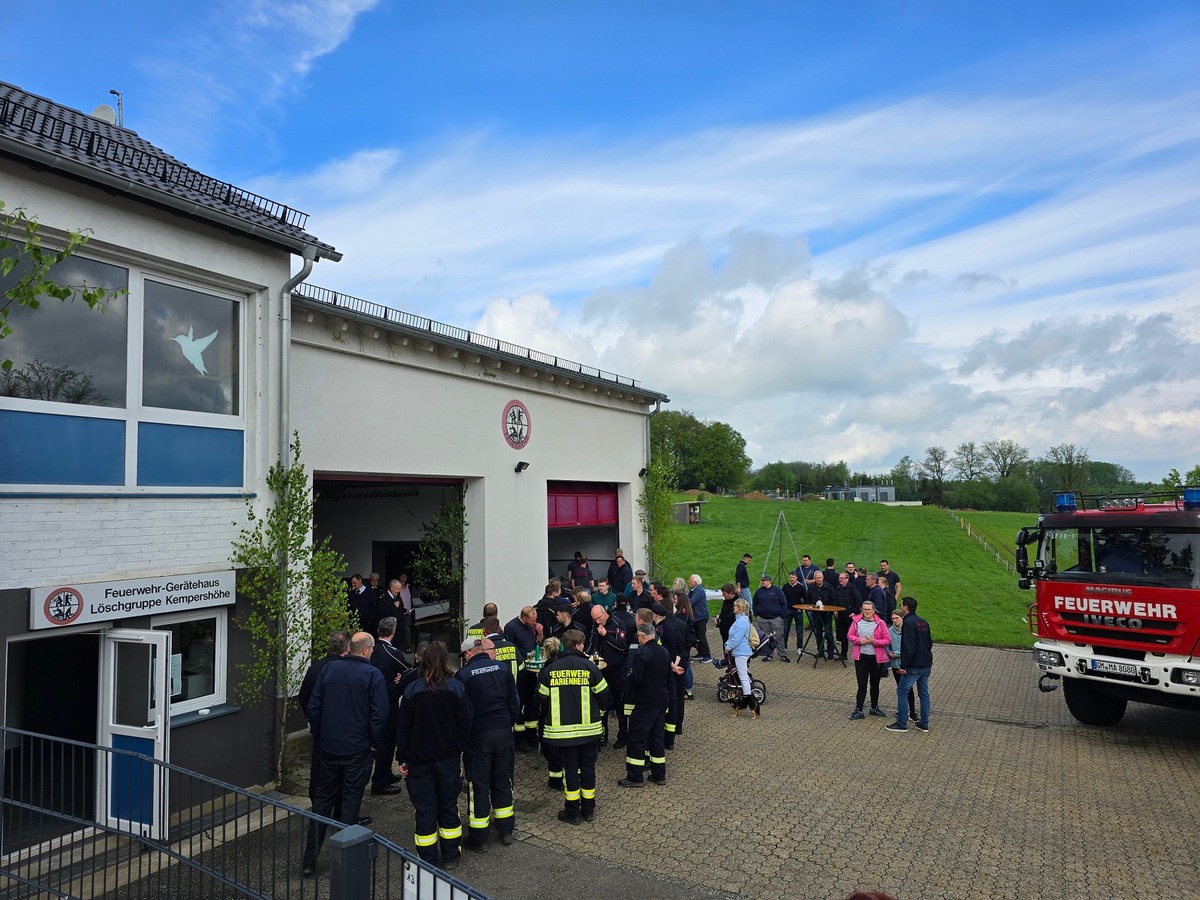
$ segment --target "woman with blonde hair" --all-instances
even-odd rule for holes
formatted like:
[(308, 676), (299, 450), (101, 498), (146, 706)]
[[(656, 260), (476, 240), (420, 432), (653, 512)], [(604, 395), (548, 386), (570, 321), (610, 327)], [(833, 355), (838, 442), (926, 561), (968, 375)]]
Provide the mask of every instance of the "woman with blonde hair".
[(749, 641), (750, 628), (754, 626), (750, 621), (750, 604), (743, 598), (739, 598), (734, 601), (735, 619), (729, 630), (729, 635), (724, 645), (728, 655), (732, 657), (733, 663), (736, 669), (741, 689), (741, 695), (734, 703), (733, 715), (737, 715), (742, 709), (750, 708), (754, 719), (760, 716), (759, 704), (753, 694), (751, 681), (748, 670), (748, 661), (752, 653)]

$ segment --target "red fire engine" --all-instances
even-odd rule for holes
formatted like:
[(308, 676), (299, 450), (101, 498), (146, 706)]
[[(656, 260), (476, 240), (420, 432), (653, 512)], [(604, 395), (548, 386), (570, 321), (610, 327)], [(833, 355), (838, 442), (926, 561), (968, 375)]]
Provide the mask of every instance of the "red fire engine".
[(1110, 726), (1120, 722), (1129, 700), (1188, 709), (1200, 708), (1200, 487), (1187, 487), (1176, 493), (1147, 494), (1130, 497), (1083, 497), (1072, 492), (1056, 495), (1056, 512), (1040, 516), (1036, 528), (1024, 528), (1017, 534), (1017, 565), (1022, 589), (1035, 588), (1036, 602), (1029, 607), (1028, 623), (1035, 637), (1034, 658), (1042, 673), (1038, 688), (1046, 692), (1057, 690), (1060, 679), (1068, 709), (1077, 720), (1091, 725)]

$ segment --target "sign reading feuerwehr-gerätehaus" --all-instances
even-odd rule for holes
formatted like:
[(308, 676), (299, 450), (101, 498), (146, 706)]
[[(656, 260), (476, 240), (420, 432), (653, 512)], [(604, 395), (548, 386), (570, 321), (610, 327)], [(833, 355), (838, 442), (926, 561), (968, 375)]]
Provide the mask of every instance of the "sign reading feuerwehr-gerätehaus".
[(32, 589), (30, 599), (30, 628), (34, 630), (152, 615), (158, 615), (235, 603), (235, 574), (232, 570), (195, 574), (162, 576), (113, 582), (70, 584), (59, 583)]

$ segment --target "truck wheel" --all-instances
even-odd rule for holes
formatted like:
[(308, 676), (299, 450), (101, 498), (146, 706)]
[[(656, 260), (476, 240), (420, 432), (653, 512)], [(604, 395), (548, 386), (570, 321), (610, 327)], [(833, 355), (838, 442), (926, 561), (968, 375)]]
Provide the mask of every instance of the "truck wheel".
[(1127, 705), (1127, 700), (1106, 695), (1081, 679), (1068, 677), (1063, 679), (1064, 698), (1073, 717), (1085, 724), (1104, 727), (1116, 725), (1124, 715)]

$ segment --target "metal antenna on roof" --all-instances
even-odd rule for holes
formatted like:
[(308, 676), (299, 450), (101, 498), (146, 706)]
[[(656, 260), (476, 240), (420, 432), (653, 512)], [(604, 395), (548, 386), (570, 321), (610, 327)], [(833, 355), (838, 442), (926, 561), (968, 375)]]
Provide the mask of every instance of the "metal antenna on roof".
[(123, 128), (123, 96), (122, 92), (112, 89), (108, 92), (117, 99), (117, 126)]

